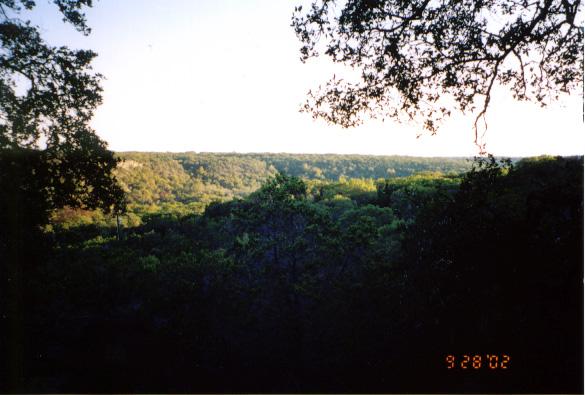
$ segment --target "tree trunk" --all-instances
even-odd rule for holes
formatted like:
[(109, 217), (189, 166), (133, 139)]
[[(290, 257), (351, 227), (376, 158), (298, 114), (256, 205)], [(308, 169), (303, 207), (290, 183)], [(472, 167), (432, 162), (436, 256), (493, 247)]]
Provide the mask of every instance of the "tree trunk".
[(117, 240), (119, 241), (121, 240), (120, 227), (120, 223), (119, 214), (116, 214), (117, 231)]

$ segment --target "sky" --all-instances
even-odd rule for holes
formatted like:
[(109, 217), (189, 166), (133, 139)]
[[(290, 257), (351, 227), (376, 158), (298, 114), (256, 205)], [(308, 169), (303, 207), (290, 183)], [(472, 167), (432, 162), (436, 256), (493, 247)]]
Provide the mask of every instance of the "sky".
[[(85, 13), (93, 33), (85, 37), (63, 22), (55, 6), (41, 0), (31, 19), (40, 27), (44, 38), (52, 44), (94, 50), (99, 55), (94, 62), (94, 70), (105, 76), (103, 102), (91, 123), (95, 130), (116, 151), (274, 152), (436, 156), (473, 156), (479, 153), (473, 142), (473, 114), (453, 116), (443, 124), (436, 135), (423, 132), (418, 125), (373, 121), (352, 129), (342, 129), (298, 111), (308, 91), (326, 81), (333, 73), (344, 72), (321, 57), (304, 65), (299, 58), (300, 44), (290, 25), (293, 8), (305, 0), (99, 0)], [(514, 102), (506, 89), (500, 88), (495, 91), (487, 115), (488, 129), (485, 139), (488, 152), (500, 156), (568, 155), (583, 154), (585, 150), (582, 94), (566, 97), (544, 109), (535, 104)]]

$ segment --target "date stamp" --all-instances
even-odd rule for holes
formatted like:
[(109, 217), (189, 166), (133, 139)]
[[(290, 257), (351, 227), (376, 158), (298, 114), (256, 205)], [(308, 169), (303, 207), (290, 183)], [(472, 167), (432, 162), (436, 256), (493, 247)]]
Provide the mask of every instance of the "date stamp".
[(449, 370), (457, 369), (466, 370), (477, 370), (481, 369), (500, 370), (506, 370), (510, 368), (511, 356), (504, 354), (487, 354), (483, 355), (479, 354), (471, 355), (465, 355), (458, 356), (449, 354), (445, 358), (446, 368)]

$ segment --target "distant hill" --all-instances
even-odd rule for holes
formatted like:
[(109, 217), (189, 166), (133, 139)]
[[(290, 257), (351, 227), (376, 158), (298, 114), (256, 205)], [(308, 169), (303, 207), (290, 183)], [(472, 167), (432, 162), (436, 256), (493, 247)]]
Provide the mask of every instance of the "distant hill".
[(368, 178), (373, 179), (403, 177), (423, 172), (436, 172), (457, 174), (470, 170), (471, 162), (466, 158), (432, 158), (397, 156), (380, 156), (317, 154), (282, 154), (260, 153), (245, 154), (229, 153), (150, 153), (122, 152), (117, 155), (124, 160), (119, 167), (117, 173), (119, 179), (128, 192), (130, 201), (134, 203), (147, 204), (176, 201), (184, 203), (195, 202), (208, 203), (213, 200), (222, 200), (245, 196), (260, 187), (263, 181), (279, 172), (307, 179), (317, 179), (327, 181), (336, 181), (342, 178)]
[(396, 156), (350, 155), (322, 154), (269, 154), (246, 154), (245, 156), (263, 161), (273, 166), (278, 170), (289, 175), (311, 179), (320, 179), (337, 181), (340, 177), (353, 178), (371, 178), (376, 179), (383, 178), (404, 177), (423, 172), (439, 172), (447, 174), (452, 173), (458, 174), (470, 170), (471, 164), (469, 158), (421, 157)]
[[(471, 161), (466, 158), (435, 158), (395, 156), (339, 155), (335, 154), (211, 153), (165, 153), (121, 152), (116, 154), (122, 160), (115, 173), (126, 193), (128, 212), (122, 220), (125, 225), (139, 225), (147, 216), (163, 214), (181, 216), (194, 213), (202, 213), (211, 202), (242, 198), (259, 189), (264, 181), (280, 172), (305, 179), (319, 184), (343, 180), (360, 179), (378, 180), (409, 176), (421, 173), (461, 174), (471, 168)], [(53, 217), (53, 223), (68, 226), (96, 224), (112, 224), (113, 218), (100, 212), (66, 208), (57, 211)], [(369, 182), (367, 188), (359, 183), (355, 185), (345, 185), (346, 189), (363, 189), (375, 193), (375, 182)]]

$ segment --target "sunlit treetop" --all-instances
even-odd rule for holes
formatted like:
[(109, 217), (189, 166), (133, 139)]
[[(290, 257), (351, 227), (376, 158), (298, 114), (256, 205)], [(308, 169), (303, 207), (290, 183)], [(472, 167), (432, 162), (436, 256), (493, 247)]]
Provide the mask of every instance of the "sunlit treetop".
[(313, 0), (310, 8), (296, 7), (291, 23), (301, 43), (301, 59), (305, 61), (322, 53), (335, 62), (345, 64), (359, 71), (361, 77), (352, 82), (334, 76), (315, 91), (310, 91), (303, 110), (334, 124), (349, 128), (363, 123), (364, 117), (422, 121), (425, 130), (435, 133), (441, 120), (450, 115), (453, 110), (475, 113), (475, 142), (483, 152), (484, 146), (478, 139), (478, 127), (486, 115), (494, 85), (499, 84), (508, 87), (515, 99), (534, 101), (544, 106), (562, 93), (575, 92), (583, 83), (583, 29), (580, 25), (581, 0)]

